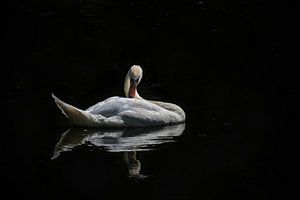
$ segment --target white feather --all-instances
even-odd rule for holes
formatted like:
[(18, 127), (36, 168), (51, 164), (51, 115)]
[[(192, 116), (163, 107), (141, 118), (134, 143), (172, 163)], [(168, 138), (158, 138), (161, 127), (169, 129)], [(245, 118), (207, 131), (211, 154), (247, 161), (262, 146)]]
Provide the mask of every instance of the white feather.
[[(140, 97), (136, 91), (136, 95), (134, 98), (114, 97), (109, 98), (94, 105), (85, 110), (81, 110), (62, 101), (53, 94), (52, 95), (57, 105), (68, 118), (73, 125), (89, 127), (147, 127), (183, 123), (185, 120), (185, 113), (180, 107), (174, 104), (170, 103), (151, 101), (146, 100)], [(135, 64), (129, 71), (126, 77), (124, 85), (125, 95), (129, 93), (125, 90), (129, 88), (131, 72), (134, 72), (134, 76), (142, 76), (142, 71), (140, 67)]]

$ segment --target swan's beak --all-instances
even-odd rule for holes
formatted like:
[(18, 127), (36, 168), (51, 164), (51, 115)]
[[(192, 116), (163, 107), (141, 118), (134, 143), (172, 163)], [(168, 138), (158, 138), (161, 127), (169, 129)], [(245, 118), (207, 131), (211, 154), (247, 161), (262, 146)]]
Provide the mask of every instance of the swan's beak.
[(130, 80), (130, 84), (128, 96), (130, 98), (134, 98), (136, 94), (138, 82), (139, 79), (138, 78), (136, 79), (131, 78)]

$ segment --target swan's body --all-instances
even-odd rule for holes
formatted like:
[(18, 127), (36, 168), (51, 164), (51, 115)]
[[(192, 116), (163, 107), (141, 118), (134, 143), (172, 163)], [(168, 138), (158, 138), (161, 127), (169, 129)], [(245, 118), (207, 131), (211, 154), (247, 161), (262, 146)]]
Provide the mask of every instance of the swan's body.
[(180, 107), (174, 104), (162, 102), (145, 100), (138, 95), (136, 88), (142, 77), (142, 69), (138, 66), (134, 65), (129, 71), (126, 77), (124, 85), (125, 96), (130, 98), (120, 97), (112, 97), (107, 99), (92, 106), (85, 110), (82, 110), (65, 103), (53, 95), (52, 95), (57, 105), (70, 120), (73, 125), (88, 127), (147, 127), (183, 123), (185, 120), (185, 113)]

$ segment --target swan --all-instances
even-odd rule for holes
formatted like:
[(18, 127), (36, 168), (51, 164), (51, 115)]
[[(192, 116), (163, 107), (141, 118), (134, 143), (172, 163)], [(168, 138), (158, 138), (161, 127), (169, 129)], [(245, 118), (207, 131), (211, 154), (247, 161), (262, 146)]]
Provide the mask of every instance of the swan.
[(114, 96), (106, 99), (92, 106), (85, 110), (80, 109), (66, 103), (61, 100), (52, 93), (52, 97), (57, 105), (61, 110), (69, 119), (70, 123), (75, 126), (88, 127), (151, 127), (184, 123), (186, 118), (185, 113), (181, 107), (172, 103), (157, 101), (143, 99), (138, 93), (137, 87), (141, 80), (143, 75), (143, 69), (138, 65), (133, 65), (129, 70), (125, 78), (124, 85), (124, 89), (125, 97)]

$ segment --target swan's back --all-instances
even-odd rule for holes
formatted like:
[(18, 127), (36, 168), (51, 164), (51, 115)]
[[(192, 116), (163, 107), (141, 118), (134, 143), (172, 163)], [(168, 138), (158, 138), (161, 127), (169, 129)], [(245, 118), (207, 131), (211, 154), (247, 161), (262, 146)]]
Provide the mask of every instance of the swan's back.
[(101, 115), (106, 117), (108, 121), (121, 121), (121, 123), (124, 123), (124, 126), (136, 127), (143, 126), (154, 126), (168, 124), (174, 124), (183, 122), (185, 120), (183, 116), (173, 111), (168, 110), (152, 102), (145, 100), (141, 99), (137, 99), (118, 97), (111, 97), (87, 109), (86, 111), (93, 115)]
[(145, 109), (146, 110), (159, 111), (163, 111), (163, 108), (155, 104), (145, 100), (120, 97), (115, 96), (117, 97), (112, 97), (98, 103), (92, 106), (85, 110), (91, 113), (96, 115), (100, 114), (104, 116), (111, 116), (116, 115), (122, 112), (131, 110), (135, 108)]

